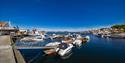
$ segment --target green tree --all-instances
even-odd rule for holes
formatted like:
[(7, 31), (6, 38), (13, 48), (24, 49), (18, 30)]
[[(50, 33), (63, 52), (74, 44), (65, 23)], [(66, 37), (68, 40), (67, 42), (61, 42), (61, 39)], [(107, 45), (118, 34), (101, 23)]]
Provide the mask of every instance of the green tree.
[(119, 32), (125, 32), (125, 24), (120, 24), (118, 25), (114, 25), (110, 28), (118, 29)]
[(125, 29), (125, 24), (120, 24), (122, 25), (113, 25), (111, 28), (123, 29)]

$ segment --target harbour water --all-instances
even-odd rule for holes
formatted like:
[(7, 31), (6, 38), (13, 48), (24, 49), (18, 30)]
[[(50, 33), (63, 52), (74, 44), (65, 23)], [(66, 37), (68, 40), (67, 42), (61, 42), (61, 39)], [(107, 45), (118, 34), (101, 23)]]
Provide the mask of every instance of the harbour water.
[[(20, 50), (20, 51), (24, 57), (27, 63), (125, 63), (125, 39), (121, 39), (105, 38), (100, 38), (90, 34), (91, 35), (89, 35), (91, 39), (90, 40), (90, 41), (85, 44), (82, 45), (84, 46), (77, 48), (73, 48), (72, 55), (67, 59), (62, 59), (58, 56), (56, 55), (52, 55), (48, 56), (44, 54), (42, 49), (28, 49), (30, 50), (24, 49)], [(40, 43), (36, 44), (38, 43), (34, 44), (37, 46), (38, 45), (42, 46), (40, 44), (44, 45), (47, 43), (42, 42), (39, 44)], [(17, 41), (18, 45), (21, 45), (18, 43)]]

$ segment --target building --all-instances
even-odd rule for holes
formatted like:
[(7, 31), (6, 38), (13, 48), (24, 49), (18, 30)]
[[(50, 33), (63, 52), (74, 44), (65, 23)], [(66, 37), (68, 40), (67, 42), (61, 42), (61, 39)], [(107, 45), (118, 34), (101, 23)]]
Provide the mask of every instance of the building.
[(17, 27), (13, 27), (9, 26), (12, 25), (8, 22), (1, 22), (0, 20), (0, 35), (10, 35), (10, 33), (16, 33), (19, 29)]
[(0, 22), (0, 27), (9, 27), (9, 23), (7, 22)]

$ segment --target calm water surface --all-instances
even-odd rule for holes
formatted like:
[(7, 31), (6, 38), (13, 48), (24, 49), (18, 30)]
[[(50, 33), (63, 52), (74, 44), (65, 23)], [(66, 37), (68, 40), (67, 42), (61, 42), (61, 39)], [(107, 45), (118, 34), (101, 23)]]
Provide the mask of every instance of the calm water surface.
[[(83, 46), (79, 48), (75, 48), (73, 49), (73, 53), (70, 57), (70, 58), (63, 60), (65, 59), (62, 59), (58, 56), (47, 56), (42, 52), (44, 51), (40, 49), (36, 49), (32, 50), (34, 49), (24, 50), (20, 50), (22, 54), (27, 62), (27, 63), (31, 63), (29, 62), (34, 63), (125, 63), (125, 39), (119, 39), (103, 38), (99, 38), (92, 35), (90, 35), (91, 39), (88, 43), (84, 44)], [(40, 44), (35, 44), (38, 45)]]

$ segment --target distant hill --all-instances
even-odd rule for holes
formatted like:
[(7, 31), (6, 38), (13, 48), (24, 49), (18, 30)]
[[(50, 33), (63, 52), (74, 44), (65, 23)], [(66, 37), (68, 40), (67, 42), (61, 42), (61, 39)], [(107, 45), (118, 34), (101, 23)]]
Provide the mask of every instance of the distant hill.
[(122, 24), (118, 25), (113, 25), (111, 28), (123, 29), (125, 30), (125, 24)]

